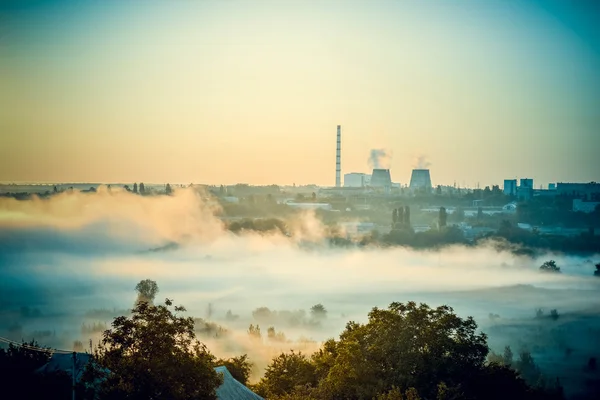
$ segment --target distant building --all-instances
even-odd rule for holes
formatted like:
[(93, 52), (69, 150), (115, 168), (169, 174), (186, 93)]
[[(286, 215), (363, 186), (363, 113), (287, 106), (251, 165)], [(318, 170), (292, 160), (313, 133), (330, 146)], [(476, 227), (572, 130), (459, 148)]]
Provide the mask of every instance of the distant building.
[(534, 185), (533, 183), (533, 179), (526, 178), (522, 178), (521, 180), (520, 178), (520, 187), (523, 188), (528, 188), (533, 189)]
[(369, 186), (371, 180), (371, 176), (367, 174), (363, 173), (357, 173), (353, 172), (355, 173), (350, 173), (344, 174), (344, 187), (364, 187)]
[(504, 186), (503, 193), (508, 196), (516, 196), (517, 192), (517, 180), (515, 179), (510, 180), (505, 178), (504, 182)]
[(344, 222), (340, 224), (340, 225), (343, 230), (347, 236), (351, 236), (362, 235), (367, 234), (371, 232), (375, 229), (375, 224), (370, 222)]
[(413, 169), (411, 176), (410, 185), (409, 185), (411, 189), (422, 189), (431, 190), (432, 186), (429, 169)]
[(291, 202), (285, 202), (286, 205), (293, 208), (302, 209), (315, 210), (319, 209), (324, 210), (332, 210), (332, 208), (331, 204), (325, 203), (299, 203), (293, 202), (289, 201)]
[(600, 183), (592, 182), (590, 183), (557, 183), (556, 191), (558, 195), (571, 197), (578, 198), (589, 201), (600, 201)]
[(600, 204), (600, 201), (585, 201), (581, 199), (573, 199), (573, 202), (572, 209), (574, 212), (593, 213), (597, 209)]
[(520, 178), (520, 184), (518, 188), (517, 189), (517, 197), (521, 200), (529, 200), (533, 197), (534, 187), (533, 179), (526, 178), (522, 178), (521, 180)]

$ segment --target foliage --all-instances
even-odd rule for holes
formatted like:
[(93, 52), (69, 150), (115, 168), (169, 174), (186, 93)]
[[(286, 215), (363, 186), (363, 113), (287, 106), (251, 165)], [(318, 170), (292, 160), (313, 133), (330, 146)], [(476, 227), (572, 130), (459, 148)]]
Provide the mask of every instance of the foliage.
[(291, 351), (289, 354), (283, 353), (276, 357), (266, 369), (264, 376), (256, 387), (257, 394), (267, 398), (281, 396), (287, 393), (292, 393), (296, 388), (306, 386), (314, 387), (316, 384), (315, 367), (306, 356), (300, 352)]
[(171, 311), (172, 301), (167, 299), (164, 305), (155, 306), (147, 302), (139, 302), (134, 309), (131, 317), (120, 316), (114, 319), (111, 329), (104, 332), (101, 344), (94, 355), (94, 360), (88, 365), (82, 379), (85, 384), (103, 398), (149, 399), (154, 398), (185, 399), (216, 399), (215, 390), (222, 381), (213, 368), (214, 358), (202, 343), (195, 339), (194, 322), (191, 317), (178, 316), (176, 313), (186, 311), (183, 307), (177, 306)]
[(445, 208), (444, 207), (440, 207), (439, 212), (439, 217), (438, 226), (440, 229), (446, 226), (447, 224), (447, 213)]
[(6, 395), (26, 399), (36, 399), (40, 398), (49, 399), (54, 399), (69, 398), (71, 393), (71, 379), (66, 373), (62, 372), (43, 374), (36, 373), (36, 370), (46, 364), (49, 360), (51, 355), (50, 351), (37, 351), (26, 348), (31, 347), (39, 348), (37, 342), (32, 341), (30, 342), (23, 342), (22, 346), (15, 346), (11, 344), (5, 349), (0, 348), (0, 386)]
[(327, 315), (327, 311), (325, 307), (320, 303), (311, 307), (310, 311), (312, 319), (318, 320), (325, 319)]
[(227, 369), (235, 379), (245, 385), (247, 385), (249, 378), (253, 368), (254, 364), (249, 361), (247, 354), (245, 354), (240, 356), (227, 359), (220, 359), (215, 362), (215, 366), (223, 366), (227, 367)]
[[(276, 399), (377, 399), (385, 400), (410, 399), (464, 400), (479, 399), (534, 399), (541, 398), (551, 392), (529, 387), (515, 370), (508, 368), (513, 362), (512, 350), (505, 348), (503, 355), (490, 354), (494, 362), (485, 363), (488, 352), (486, 335), (477, 332), (477, 326), (472, 318), (463, 319), (454, 314), (452, 308), (445, 306), (432, 309), (426, 304), (407, 303), (392, 303), (388, 309), (373, 308), (365, 325), (350, 321), (338, 340), (330, 339), (309, 359), (298, 353), (281, 354), (270, 364), (264, 377), (256, 388), (259, 394)], [(527, 357), (527, 353), (523, 353), (517, 364), (528, 378), (536, 378), (537, 367)], [(562, 398), (558, 390), (555, 398)]]
[(274, 218), (266, 218), (264, 219), (244, 219), (239, 221), (235, 221), (228, 225), (229, 230), (236, 233), (247, 231), (251, 231), (263, 233), (270, 232), (287, 233), (287, 226), (282, 220)]
[(248, 332), (249, 336), (252, 338), (256, 339), (260, 339), (262, 338), (261, 331), (259, 325), (254, 326), (256, 325), (251, 324), (249, 327)]
[(154, 300), (156, 295), (159, 291), (158, 285), (154, 280), (146, 279), (141, 281), (136, 285), (135, 289), (138, 293), (138, 297), (137, 302), (147, 302), (152, 303)]
[(271, 326), (271, 327), (268, 328), (267, 332), (267, 336), (269, 340), (276, 342), (285, 342), (286, 340), (285, 334), (282, 332), (276, 332), (275, 328)]
[(554, 260), (550, 260), (545, 262), (539, 267), (540, 271), (546, 272), (559, 273), (561, 268), (557, 266), (555, 261)]

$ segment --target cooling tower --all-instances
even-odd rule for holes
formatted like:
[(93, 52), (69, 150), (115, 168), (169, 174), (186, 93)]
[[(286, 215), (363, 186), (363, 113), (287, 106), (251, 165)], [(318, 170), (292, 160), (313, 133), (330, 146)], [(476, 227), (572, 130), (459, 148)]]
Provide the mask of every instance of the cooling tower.
[(410, 182), (410, 189), (417, 189), (421, 188), (430, 189), (432, 188), (429, 169), (413, 169)]
[(371, 187), (382, 188), (387, 189), (385, 190), (390, 190), (392, 185), (390, 171), (389, 169), (374, 169), (372, 173), (370, 184)]

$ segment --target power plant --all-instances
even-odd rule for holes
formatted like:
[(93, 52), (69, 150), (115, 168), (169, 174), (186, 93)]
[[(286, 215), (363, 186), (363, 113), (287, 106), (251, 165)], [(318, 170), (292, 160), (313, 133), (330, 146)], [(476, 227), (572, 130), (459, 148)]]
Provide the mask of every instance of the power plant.
[[(348, 189), (353, 188), (370, 188), (380, 192), (382, 191), (387, 194), (391, 193), (392, 187), (400, 188), (401, 184), (394, 184), (391, 179), (390, 168), (382, 168), (382, 166), (388, 163), (390, 158), (390, 152), (384, 149), (373, 149), (371, 152), (371, 157), (368, 162), (374, 167), (371, 175), (357, 172), (348, 173), (344, 175), (343, 187)], [(409, 188), (414, 190), (421, 189), (431, 190), (432, 186), (429, 169), (419, 168), (412, 170)], [(336, 146), (336, 162), (335, 189), (342, 189), (341, 172), (341, 125), (337, 125)]]
[(423, 188), (429, 191), (432, 187), (429, 169), (413, 169), (412, 171), (410, 183), (409, 187), (412, 189), (419, 189)]

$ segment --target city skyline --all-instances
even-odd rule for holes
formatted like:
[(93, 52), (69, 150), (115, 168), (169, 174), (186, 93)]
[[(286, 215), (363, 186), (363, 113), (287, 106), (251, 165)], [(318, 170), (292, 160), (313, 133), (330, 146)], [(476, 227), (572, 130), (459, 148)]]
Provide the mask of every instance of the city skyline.
[(335, 184), (336, 125), (342, 125), (341, 174), (372, 171), (368, 162), (371, 149), (385, 149), (392, 154), (390, 165), (392, 181), (407, 184), (420, 156), (429, 160), (433, 185), (481, 186), (502, 185), (504, 179), (533, 178), (536, 187), (555, 182), (598, 181), (600, 137), (600, 34), (592, 19), (599, 7), (592, 1), (568, 5), (558, 1), (456, 2), (329, 2), (316, 5), (305, 2), (241, 2), (165, 3), (40, 1), (3, 3), (0, 7), (0, 86), (7, 89), (0, 92), (0, 182), (167, 182), (219, 184)]

